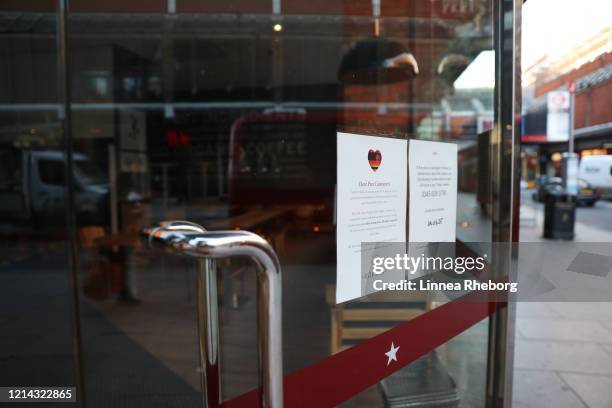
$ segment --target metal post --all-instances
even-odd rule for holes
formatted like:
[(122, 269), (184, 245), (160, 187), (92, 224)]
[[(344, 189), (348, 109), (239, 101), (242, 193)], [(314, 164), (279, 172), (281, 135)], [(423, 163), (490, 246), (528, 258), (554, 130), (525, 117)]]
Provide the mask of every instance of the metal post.
[(573, 200), (572, 196), (577, 195), (579, 189), (578, 184), (578, 155), (574, 151), (575, 146), (574, 141), (574, 124), (575, 102), (575, 85), (572, 81), (567, 87), (569, 94), (569, 102), (570, 114), (569, 112), (568, 152), (563, 154), (562, 168), (563, 184), (567, 194), (566, 198), (568, 202), (572, 202)]
[(574, 153), (574, 116), (575, 102), (575, 98), (574, 91), (570, 89), (570, 113), (569, 136), (568, 151), (570, 154)]
[(208, 258), (201, 258), (196, 260), (197, 266), (196, 289), (196, 305), (198, 325), (198, 333), (201, 379), (201, 388), (204, 395), (202, 400), (204, 408), (215, 407), (220, 403), (220, 380), (218, 314), (217, 284), (216, 275), (216, 265), (215, 260)]
[[(491, 241), (498, 244), (494, 245), (495, 252), (492, 256), (492, 265), (495, 279), (509, 279), (512, 275), (512, 260), (516, 253), (511, 242), (518, 241), (520, 157), (520, 131), (517, 121), (521, 111), (521, 75), (520, 63), (521, 59), (520, 36), (522, 0), (492, 1), (495, 57), (495, 125), (491, 135), (490, 149), (491, 191), (491, 206), (492, 212)], [(487, 363), (486, 406), (493, 408), (506, 408), (512, 406), (512, 379), (514, 356), (515, 308), (512, 304), (507, 308), (498, 308), (489, 318), (489, 330)]]
[(72, 311), (72, 327), (74, 350), (74, 360), (75, 380), (77, 388), (77, 407), (84, 406), (86, 399), (86, 391), (82, 361), (82, 337), (78, 277), (78, 239), (76, 235), (78, 225), (76, 219), (75, 196), (76, 196), (73, 173), (73, 149), (70, 75), (69, 40), (69, 19), (70, 15), (69, 0), (57, 0), (57, 50), (58, 118), (61, 124), (63, 133), (63, 145), (65, 170), (65, 204), (66, 230), (68, 234), (68, 278), (70, 293), (70, 304)]
[[(144, 228), (141, 235), (152, 245), (156, 245), (183, 255), (204, 259), (246, 256), (252, 259), (258, 266), (257, 293), (258, 327), (258, 344), (260, 368), (260, 382), (262, 386), (261, 407), (283, 408), (282, 313), (282, 292), (280, 263), (274, 251), (265, 239), (255, 234), (245, 231), (207, 231), (197, 224), (183, 221), (166, 221), (155, 226)], [(211, 299), (216, 299), (216, 285), (212, 277), (214, 269), (211, 264), (202, 263), (198, 273), (203, 279), (204, 284), (199, 283), (198, 287), (209, 297), (200, 303), (198, 317), (205, 334), (206, 341), (200, 337), (201, 355), (204, 359), (203, 367), (207, 367), (208, 361), (213, 356), (209, 352), (217, 351), (215, 362), (218, 366), (218, 331), (213, 330), (215, 326), (208, 319), (216, 316), (216, 302), (210, 303)], [(206, 387), (211, 387), (212, 378), (202, 380)]]
[[(117, 234), (119, 229), (118, 203), (117, 184), (117, 172), (116, 153), (115, 144), (111, 143), (108, 147), (108, 168), (110, 191), (110, 199), (111, 229), (111, 234)], [(113, 250), (117, 250), (114, 247)]]

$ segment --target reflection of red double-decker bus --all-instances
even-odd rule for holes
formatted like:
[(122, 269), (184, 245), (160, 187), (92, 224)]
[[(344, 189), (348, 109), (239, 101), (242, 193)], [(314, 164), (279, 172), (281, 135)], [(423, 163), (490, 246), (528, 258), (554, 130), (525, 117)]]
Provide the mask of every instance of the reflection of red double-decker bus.
[(330, 205), (333, 201), (336, 172), (335, 165), (337, 116), (335, 112), (324, 112), (308, 113), (303, 110), (281, 111), (272, 110), (261, 113), (249, 113), (236, 120), (232, 126), (230, 140), (228, 178), (230, 201), (232, 205), (292, 204), (299, 205)]
[(288, 225), (297, 230), (317, 232), (332, 231), (336, 177), (336, 147), (337, 111), (307, 112), (303, 109), (287, 110), (270, 109), (266, 111), (245, 114), (235, 121), (231, 127), (228, 166), (228, 188), (231, 228), (237, 228), (254, 230), (263, 235), (272, 243), (277, 251), (282, 253)]

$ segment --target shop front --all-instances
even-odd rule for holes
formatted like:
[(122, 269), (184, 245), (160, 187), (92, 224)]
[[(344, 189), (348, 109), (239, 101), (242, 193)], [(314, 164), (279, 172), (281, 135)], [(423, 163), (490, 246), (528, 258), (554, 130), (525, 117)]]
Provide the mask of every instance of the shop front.
[[(500, 243), (487, 259), (494, 278), (508, 279), (512, 255), (511, 242), (517, 239), (520, 154), (517, 121), (520, 110), (520, 0), (329, 1), (301, 2), (292, 0), (207, 2), (190, 0), (124, 1), (11, 1), (1, 6), (0, 144), (1, 292), (0, 385), (75, 386), (78, 404), (89, 407), (217, 406), (508, 407), (511, 401), (514, 318), (511, 302), (440, 300), (425, 290), (414, 293), (391, 291), (353, 295), (344, 274), (360, 254), (344, 251), (343, 221), (357, 198), (345, 183), (361, 171), (399, 183), (399, 200), (385, 196), (402, 240), (420, 242), (413, 223), (418, 217), (407, 169), (419, 160), (451, 169), (457, 186), (443, 201), (451, 210), (450, 240), (478, 254), (487, 244)], [(415, 154), (417, 147), (443, 146), (430, 160)], [(372, 144), (363, 156), (348, 155), (360, 143)]]

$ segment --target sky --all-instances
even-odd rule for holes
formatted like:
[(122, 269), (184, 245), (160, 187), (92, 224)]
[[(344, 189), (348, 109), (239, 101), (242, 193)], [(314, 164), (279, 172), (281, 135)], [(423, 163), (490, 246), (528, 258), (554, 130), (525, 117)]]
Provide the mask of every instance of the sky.
[(455, 80), (454, 85), (455, 89), (488, 88), (493, 88), (495, 84), (495, 75), (494, 71), (495, 63), (495, 53), (491, 50), (485, 50), (480, 53), (470, 64), (460, 76)]
[[(586, 39), (593, 36), (606, 27), (612, 27), (612, 0), (529, 0), (523, 5), (522, 22), (522, 68), (529, 67), (546, 54), (553, 60), (561, 56)], [(490, 51), (483, 51), (477, 57), (459, 77), (454, 84), (457, 89), (484, 88), (492, 88), (494, 84), (494, 53)]]
[(612, 0), (529, 0), (523, 5), (522, 22), (522, 66), (527, 67), (531, 65), (544, 55), (547, 54), (554, 59), (575, 46), (580, 42), (594, 35), (606, 27), (612, 27)]

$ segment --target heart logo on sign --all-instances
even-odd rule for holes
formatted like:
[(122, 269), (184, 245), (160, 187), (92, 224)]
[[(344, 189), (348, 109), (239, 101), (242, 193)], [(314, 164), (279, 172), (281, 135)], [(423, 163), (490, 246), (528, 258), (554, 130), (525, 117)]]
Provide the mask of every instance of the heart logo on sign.
[(380, 151), (381, 150), (376, 150), (370, 149), (368, 153), (368, 160), (369, 164), (373, 171), (375, 171), (380, 167), (382, 160), (382, 155)]

